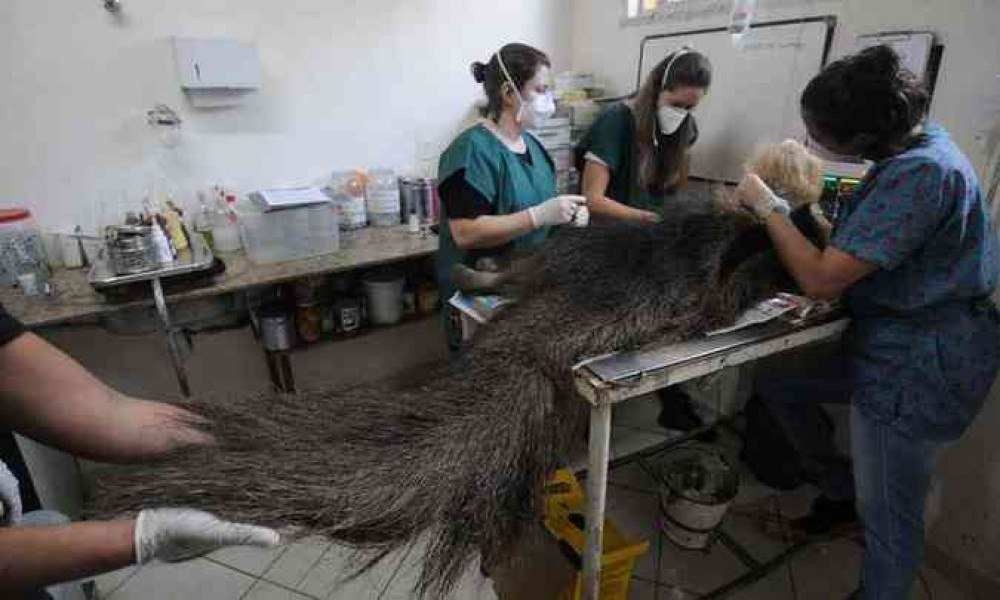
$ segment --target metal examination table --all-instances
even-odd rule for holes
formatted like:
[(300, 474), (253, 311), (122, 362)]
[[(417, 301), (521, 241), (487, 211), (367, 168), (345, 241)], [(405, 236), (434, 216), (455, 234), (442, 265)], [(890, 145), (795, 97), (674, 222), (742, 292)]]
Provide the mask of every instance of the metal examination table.
[[(803, 346), (836, 338), (847, 328), (848, 319), (831, 314), (816, 321), (796, 325), (785, 321), (774, 321), (710, 338), (701, 338), (669, 345), (654, 345), (638, 351), (618, 353), (585, 361), (574, 369), (575, 386), (578, 393), (591, 406), (588, 445), (586, 527), (587, 543), (583, 558), (584, 600), (598, 600), (609, 460), (612, 413), (615, 404), (730, 367)], [(753, 569), (751, 573), (712, 592), (709, 597), (720, 598), (737, 589), (746, 580), (752, 581), (759, 577), (758, 573), (778, 563), (802, 546), (795, 546), (766, 564), (759, 563), (738, 549), (730, 546), (741, 560)], [(680, 439), (666, 444), (675, 444), (684, 440)]]

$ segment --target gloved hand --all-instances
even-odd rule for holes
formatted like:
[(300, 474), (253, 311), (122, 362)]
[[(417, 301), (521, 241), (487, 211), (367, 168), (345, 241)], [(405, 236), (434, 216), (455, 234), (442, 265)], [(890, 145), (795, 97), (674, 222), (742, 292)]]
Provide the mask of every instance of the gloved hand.
[(589, 210), (587, 206), (583, 204), (579, 204), (571, 222), (574, 227), (587, 227), (589, 224)]
[(15, 525), (21, 520), (22, 510), (18, 480), (2, 461), (0, 461), (0, 525)]
[(572, 222), (581, 207), (585, 208), (586, 197), (577, 195), (561, 195), (549, 199), (538, 205), (530, 207), (528, 211), (532, 224), (535, 229), (547, 226), (563, 225)]
[(167, 562), (176, 562), (196, 557), (227, 546), (238, 545), (248, 545), (264, 547), (277, 545), (280, 541), (279, 533), (269, 528), (223, 521), (211, 514), (197, 510), (177, 508), (142, 509), (136, 521), (134, 538), (136, 561), (139, 565), (155, 559)]
[(738, 186), (735, 192), (736, 197), (743, 206), (749, 209), (761, 220), (765, 220), (772, 212), (776, 211), (786, 215), (790, 213), (790, 207), (786, 200), (779, 197), (754, 173), (747, 173)]

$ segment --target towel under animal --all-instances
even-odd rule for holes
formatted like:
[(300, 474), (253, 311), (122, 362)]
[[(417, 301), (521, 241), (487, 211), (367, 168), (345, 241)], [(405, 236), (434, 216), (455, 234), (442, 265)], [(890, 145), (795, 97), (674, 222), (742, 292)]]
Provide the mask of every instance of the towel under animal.
[(478, 555), (488, 564), (502, 563), (540, 516), (542, 483), (579, 439), (587, 408), (573, 395), (570, 367), (581, 359), (654, 341), (681, 340), (727, 324), (752, 303), (795, 286), (777, 260), (764, 230), (741, 212), (703, 203), (675, 206), (663, 223), (647, 226), (609, 225), (558, 231), (517, 276), (519, 301), (483, 330), (459, 359), (429, 369), (405, 386), (370, 386), (287, 395), (254, 395), (218, 401), (197, 398), (185, 405), (206, 420), (201, 426), (218, 440), (215, 446), (184, 449), (154, 463), (111, 470), (98, 475), (88, 513), (104, 517), (154, 506), (189, 506), (210, 511), (226, 518), (282, 528), (291, 526), (360, 549), (368, 566), (420, 539), (427, 545), (414, 593), (420, 597), (443, 598)]

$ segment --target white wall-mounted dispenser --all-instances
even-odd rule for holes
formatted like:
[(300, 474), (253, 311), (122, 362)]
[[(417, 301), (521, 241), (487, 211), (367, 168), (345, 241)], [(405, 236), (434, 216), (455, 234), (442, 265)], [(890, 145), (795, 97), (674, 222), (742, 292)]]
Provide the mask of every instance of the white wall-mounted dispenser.
[(248, 94), (259, 89), (261, 82), (261, 68), (256, 46), (235, 40), (219, 38), (191, 38), (173, 37), (172, 41), (178, 77), (182, 88), (195, 107), (230, 106), (240, 104)]

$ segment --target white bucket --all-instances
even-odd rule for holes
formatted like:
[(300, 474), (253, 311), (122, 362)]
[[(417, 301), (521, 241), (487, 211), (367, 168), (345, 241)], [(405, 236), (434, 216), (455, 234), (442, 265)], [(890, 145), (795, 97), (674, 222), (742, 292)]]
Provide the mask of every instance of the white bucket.
[(661, 486), (660, 499), (662, 515), (661, 528), (666, 536), (677, 545), (690, 549), (701, 549), (707, 546), (712, 532), (723, 519), (731, 502), (738, 490), (738, 474), (722, 453), (708, 446), (691, 445), (682, 447), (667, 454), (657, 469), (660, 479), (666, 484)]
[(397, 323), (403, 318), (403, 302), (402, 295), (404, 284), (404, 277), (392, 274), (384, 274), (366, 277), (363, 283), (368, 305), (367, 304), (369, 318), (374, 325), (389, 325)]

